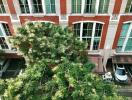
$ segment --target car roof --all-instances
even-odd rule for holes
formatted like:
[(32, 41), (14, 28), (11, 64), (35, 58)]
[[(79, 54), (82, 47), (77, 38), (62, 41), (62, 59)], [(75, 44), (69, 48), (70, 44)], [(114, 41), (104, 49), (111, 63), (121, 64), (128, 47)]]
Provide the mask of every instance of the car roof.
[(117, 66), (118, 69), (126, 69), (123, 67), (119, 67)]

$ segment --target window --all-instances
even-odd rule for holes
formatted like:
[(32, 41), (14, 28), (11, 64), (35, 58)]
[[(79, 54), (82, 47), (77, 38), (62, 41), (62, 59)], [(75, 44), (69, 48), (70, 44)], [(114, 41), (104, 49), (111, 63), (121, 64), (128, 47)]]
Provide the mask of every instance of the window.
[(74, 24), (74, 32), (79, 39), (84, 41), (88, 43), (88, 48), (87, 46), (88, 50), (98, 50), (100, 42), (102, 30), (102, 27), (103, 25), (99, 23), (87, 22), (82, 22), (80, 23)]
[(56, 13), (55, 6), (55, 0), (19, 0), (19, 2), (22, 14), (23, 13)]
[(9, 47), (6, 41), (6, 36), (10, 36), (11, 34), (10, 30), (9, 29), (8, 24), (2, 23), (0, 23), (0, 49), (9, 49)]
[(72, 13), (107, 13), (108, 12), (109, 2), (111, 0), (72, 0)]
[(32, 0), (33, 11), (31, 12), (36, 13), (42, 13), (43, 11), (42, 7), (42, 3), (41, 0)]
[(0, 37), (0, 43), (1, 49), (9, 49), (5, 39), (4, 37)]
[(97, 12), (102, 13), (107, 13), (108, 11), (109, 4), (109, 0), (100, 0), (99, 3), (99, 11)]
[(95, 30), (94, 37), (93, 50), (97, 50), (100, 42), (102, 30), (102, 24), (98, 23), (96, 23)]
[(0, 13), (6, 13), (3, 3), (3, 2), (4, 1), (0, 0)]
[(46, 13), (55, 13), (56, 12), (55, 9), (55, 0), (45, 0), (46, 8)]
[(8, 24), (4, 24), (4, 22), (2, 25), (4, 29), (6, 36), (10, 36), (11, 34), (11, 32), (10, 32)]
[(132, 0), (128, 0), (125, 11), (127, 13), (132, 13)]
[(83, 0), (72, 0), (72, 13), (81, 13), (81, 9), (82, 5), (81, 7), (81, 1)]
[(123, 25), (120, 37), (118, 41), (117, 48), (117, 50), (116, 48), (117, 52), (131, 52), (132, 50), (132, 23), (127, 23)]
[(27, 0), (19, 0), (19, 2), (22, 14), (23, 13), (30, 13), (28, 2)]
[(80, 23), (76, 23), (78, 24), (74, 24), (74, 32), (76, 36), (80, 38)]
[(95, 8), (96, 0), (86, 0), (85, 3), (85, 13), (95, 13)]

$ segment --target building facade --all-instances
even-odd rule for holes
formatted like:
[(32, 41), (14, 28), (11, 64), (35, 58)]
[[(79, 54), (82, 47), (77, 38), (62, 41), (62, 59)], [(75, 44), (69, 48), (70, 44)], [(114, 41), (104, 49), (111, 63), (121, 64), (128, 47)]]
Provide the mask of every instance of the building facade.
[(106, 69), (106, 65), (109, 59), (112, 59), (113, 64), (114, 63), (121, 63), (128, 64), (128, 63), (132, 64), (132, 0), (0, 0), (0, 49), (5, 51), (5, 56), (9, 58), (16, 58), (16, 52), (10, 45), (6, 39), (9, 35), (10, 36), (18, 34), (15, 31), (18, 27), (23, 26), (26, 21), (39, 22), (37, 21), (44, 22), (49, 22), (60, 25), (73, 27), (74, 32), (78, 37), (81, 41), (86, 41), (88, 44), (88, 48), (87, 46), (88, 51), (89, 59), (95, 63), (96, 67), (95, 71), (100, 72), (107, 71)]

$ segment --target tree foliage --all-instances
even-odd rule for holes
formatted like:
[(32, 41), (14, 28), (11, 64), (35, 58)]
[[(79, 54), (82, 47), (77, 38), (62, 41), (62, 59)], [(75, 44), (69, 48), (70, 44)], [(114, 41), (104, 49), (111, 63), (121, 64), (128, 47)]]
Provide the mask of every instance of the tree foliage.
[(27, 62), (27, 67), (23, 73), (17, 77), (12, 79), (2, 80), (0, 80), (0, 90), (1, 98), (4, 100), (118, 100), (124, 100), (124, 98), (120, 96), (117, 95), (116, 90), (116, 86), (110, 83), (107, 83), (103, 82), (101, 78), (95, 74), (91, 73), (92, 68), (93, 69), (94, 65), (88, 61), (87, 54), (87, 52), (85, 52), (87, 45), (76, 38), (70, 28), (64, 28), (64, 29), (59, 26), (47, 23), (38, 23), (34, 24), (32, 23), (28, 23), (28, 24), (24, 26), (18, 30), (19, 34), (17, 36), (12, 38), (11, 41), (19, 50)]
[(76, 38), (71, 30), (67, 28), (61, 28), (61, 26), (55, 25), (48, 23), (37, 23), (35, 24), (31, 23), (26, 24), (28, 25), (23, 26), (23, 27), (18, 29), (18, 35), (12, 39), (11, 40), (16, 47), (21, 51), (23, 55), (28, 57), (26, 58), (31, 62), (35, 62), (41, 59), (47, 59), (47, 62), (52, 63), (56, 63), (63, 62), (61, 61), (65, 58), (67, 58), (72, 61), (78, 61), (82, 60), (81, 56), (79, 56), (80, 52), (86, 49), (86, 43), (80, 41)]

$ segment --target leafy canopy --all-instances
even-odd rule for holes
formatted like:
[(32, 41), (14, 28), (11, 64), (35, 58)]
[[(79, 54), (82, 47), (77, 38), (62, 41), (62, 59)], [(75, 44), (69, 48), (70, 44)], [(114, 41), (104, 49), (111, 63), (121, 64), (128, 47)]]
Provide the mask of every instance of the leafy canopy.
[(62, 28), (61, 26), (55, 25), (48, 23), (35, 23), (37, 24), (32, 23), (28, 23), (28, 24), (18, 29), (18, 33), (20, 33), (15, 37), (13, 37), (13, 41), (11, 38), (11, 43), (12, 41), (14, 45), (19, 48), (23, 55), (27, 57), (27, 59), (31, 62), (35, 62), (41, 59), (47, 59), (47, 62), (52, 63), (58, 63), (62, 62), (65, 57), (71, 61), (77, 61), (77, 62), (81, 60), (81, 61), (83, 60), (80, 55), (81, 51), (82, 51), (86, 50), (87, 44), (78, 40), (78, 38), (76, 38), (71, 29), (67, 28)]
[(18, 29), (18, 35), (10, 40), (14, 46), (16, 46), (27, 62), (27, 67), (23, 73), (14, 79), (0, 80), (0, 92), (2, 99), (7, 100), (118, 100), (124, 100), (124, 98), (120, 96), (117, 96), (116, 89), (116, 87), (112, 84), (103, 82), (101, 78), (91, 72), (95, 64), (91, 64), (88, 60), (87, 56), (87, 52), (85, 52), (87, 46), (86, 43), (79, 41), (77, 38), (69, 28), (64, 28), (64, 29), (57, 25), (55, 25), (48, 23), (38, 23), (34, 24), (32, 23), (28, 23), (28, 24)]

